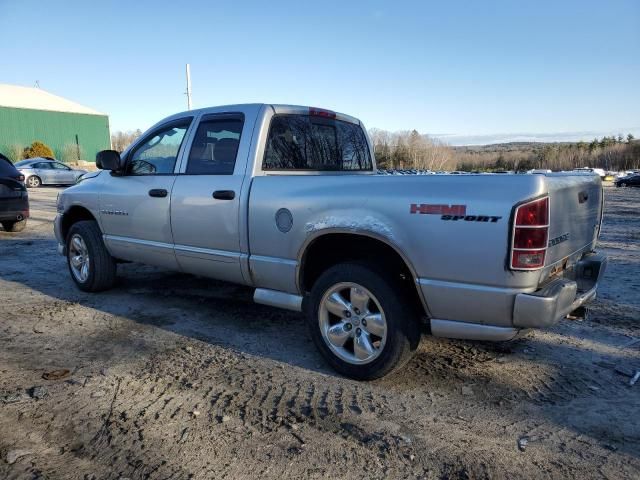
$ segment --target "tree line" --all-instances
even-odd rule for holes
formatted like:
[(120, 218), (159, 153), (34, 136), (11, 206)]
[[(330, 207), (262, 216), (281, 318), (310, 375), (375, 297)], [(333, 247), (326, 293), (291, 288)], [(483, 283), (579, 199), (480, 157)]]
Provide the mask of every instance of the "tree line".
[(135, 140), (143, 133), (140, 129), (137, 129), (132, 131), (117, 131), (111, 134), (111, 148), (121, 153)]
[(369, 133), (374, 146), (376, 161), (378, 168), (387, 169), (414, 169), (438, 171), (455, 169), (456, 163), (455, 153), (453, 149), (440, 141), (421, 134), (416, 130), (392, 132), (379, 129), (371, 129)]
[(640, 143), (632, 134), (601, 137), (590, 142), (506, 144), (477, 147), (452, 147), (435, 139), (420, 134), (417, 130), (393, 132), (373, 128), (369, 133), (374, 145), (377, 167), (384, 169), (397, 169), (487, 171), (505, 170), (522, 171), (533, 169), (569, 170), (579, 167), (593, 167), (616, 171), (640, 168)]
[[(534, 169), (569, 170), (579, 167), (595, 167), (613, 171), (636, 169), (640, 168), (640, 142), (631, 134), (595, 138), (591, 142), (507, 144), (478, 147), (452, 147), (443, 142), (413, 130), (392, 132), (375, 128), (368, 131), (374, 145), (377, 167), (383, 169), (409, 169), (439, 171), (489, 171), (504, 170), (523, 171)], [(131, 131), (116, 131), (111, 136), (112, 148), (120, 152), (141, 135), (141, 129)]]

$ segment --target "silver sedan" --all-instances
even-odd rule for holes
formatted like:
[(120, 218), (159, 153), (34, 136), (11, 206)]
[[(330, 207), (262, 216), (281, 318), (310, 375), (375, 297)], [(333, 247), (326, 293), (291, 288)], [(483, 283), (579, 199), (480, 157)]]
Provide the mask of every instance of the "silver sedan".
[(48, 184), (53, 185), (71, 185), (76, 183), (79, 177), (88, 172), (84, 170), (73, 169), (63, 163), (47, 158), (33, 158), (16, 163), (16, 168), (25, 176), (25, 184), (30, 188), (36, 188), (42, 185)]

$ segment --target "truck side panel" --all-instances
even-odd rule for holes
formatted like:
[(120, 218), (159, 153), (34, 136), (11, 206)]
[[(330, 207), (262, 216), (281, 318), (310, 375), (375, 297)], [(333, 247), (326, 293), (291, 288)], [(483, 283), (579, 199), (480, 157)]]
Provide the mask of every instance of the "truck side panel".
[[(430, 312), (434, 317), (496, 324), (498, 318), (509, 324), (515, 293), (532, 291), (537, 287), (540, 272), (510, 272), (507, 266), (511, 211), (515, 203), (544, 194), (545, 182), (543, 177), (530, 175), (517, 176), (419, 176), (409, 177), (370, 175), (347, 176), (337, 175), (303, 176), (274, 175), (254, 177), (250, 197), (249, 221), (250, 266), (254, 285), (272, 289), (276, 278), (278, 288), (291, 293), (298, 293), (297, 275), (304, 246), (312, 238), (331, 232), (365, 233), (382, 239), (408, 259), (427, 300)], [(283, 233), (276, 223), (277, 211), (289, 210), (292, 220), (291, 230)], [(463, 295), (475, 295), (486, 309), (480, 313), (466, 302), (464, 307), (457, 308)]]

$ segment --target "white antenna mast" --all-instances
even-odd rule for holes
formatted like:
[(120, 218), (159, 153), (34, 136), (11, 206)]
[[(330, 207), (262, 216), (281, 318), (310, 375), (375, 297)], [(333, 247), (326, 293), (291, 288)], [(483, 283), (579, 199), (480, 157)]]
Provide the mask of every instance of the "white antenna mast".
[(190, 68), (190, 64), (186, 63), (186, 75), (187, 87), (186, 91), (187, 99), (187, 104), (188, 110), (192, 110), (192, 96), (191, 83)]

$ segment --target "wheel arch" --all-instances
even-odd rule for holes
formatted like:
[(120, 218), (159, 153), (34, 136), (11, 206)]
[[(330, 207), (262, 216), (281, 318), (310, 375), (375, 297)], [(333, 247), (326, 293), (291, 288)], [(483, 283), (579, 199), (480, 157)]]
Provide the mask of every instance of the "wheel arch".
[(96, 221), (98, 224), (96, 217), (86, 208), (78, 205), (74, 205), (66, 212), (62, 218), (61, 227), (61, 232), (62, 238), (66, 241), (68, 233), (72, 226), (74, 224), (80, 221), (91, 220)]
[(330, 267), (339, 263), (351, 261), (365, 261), (404, 277), (404, 281), (411, 284), (409, 292), (411, 299), (422, 314), (430, 315), (427, 303), (417, 282), (417, 274), (415, 268), (401, 249), (387, 238), (374, 232), (346, 230), (339, 228), (332, 228), (322, 230), (308, 237), (300, 249), (296, 278), (298, 290), (303, 294), (307, 294), (319, 276)]

